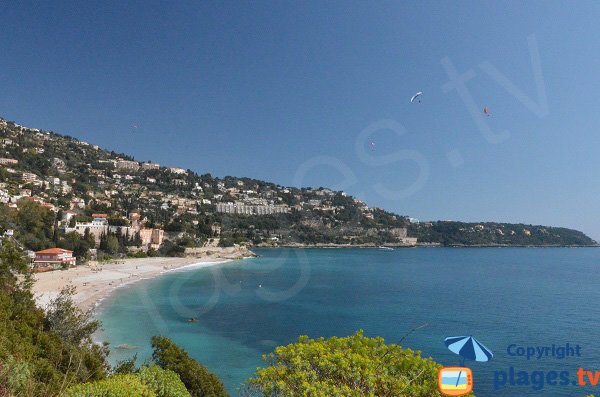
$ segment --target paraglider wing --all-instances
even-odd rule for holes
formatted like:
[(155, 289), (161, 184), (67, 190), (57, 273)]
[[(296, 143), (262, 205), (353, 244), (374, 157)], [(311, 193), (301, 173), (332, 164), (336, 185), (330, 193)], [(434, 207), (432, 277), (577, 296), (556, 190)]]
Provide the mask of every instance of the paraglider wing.
[(419, 103), (421, 102), (420, 97), (422, 94), (422, 92), (418, 92), (412, 96), (410, 100), (411, 103), (413, 103), (415, 99), (420, 98), (418, 99)]

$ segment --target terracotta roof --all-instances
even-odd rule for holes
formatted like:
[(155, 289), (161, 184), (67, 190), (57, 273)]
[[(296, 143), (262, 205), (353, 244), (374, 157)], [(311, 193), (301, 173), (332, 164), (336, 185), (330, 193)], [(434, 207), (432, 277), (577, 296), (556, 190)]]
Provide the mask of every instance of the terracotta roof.
[(74, 251), (67, 250), (60, 248), (49, 248), (51, 249), (47, 249), (40, 251), (34, 252), (37, 254), (54, 254), (67, 253), (71, 253)]

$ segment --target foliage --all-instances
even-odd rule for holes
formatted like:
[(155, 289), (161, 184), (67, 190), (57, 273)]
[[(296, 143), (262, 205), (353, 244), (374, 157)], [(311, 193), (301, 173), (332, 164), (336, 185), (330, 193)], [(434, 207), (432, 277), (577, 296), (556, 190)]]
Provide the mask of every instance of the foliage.
[(92, 343), (89, 339), (90, 328), (78, 328), (67, 330), (56, 323), (61, 318), (67, 321), (79, 317), (71, 311), (73, 307), (67, 294), (54, 303), (54, 317), (47, 319), (45, 313), (35, 305), (30, 289), (29, 274), (26, 260), (13, 244), (5, 240), (0, 251), (0, 390), (6, 390), (9, 395), (40, 396), (49, 396), (58, 394), (67, 387), (78, 382), (99, 380), (105, 377), (107, 368), (105, 348)]
[(0, 385), (5, 384), (7, 389), (16, 394), (21, 394), (25, 395), (28, 394), (30, 382), (32, 375), (30, 365), (25, 362), (19, 361), (12, 356), (8, 356), (4, 361), (0, 367)]
[(116, 375), (108, 379), (95, 382), (90, 382), (79, 384), (68, 389), (61, 397), (157, 397), (150, 387), (143, 384), (141, 380), (138, 376), (128, 374), (126, 375)]
[(131, 374), (137, 372), (136, 366), (137, 354), (134, 354), (134, 356), (128, 359), (122, 360), (123, 361), (118, 361), (113, 369), (113, 373), (116, 374)]
[(136, 396), (143, 397), (190, 397), (190, 395), (181, 381), (178, 375), (171, 371), (162, 369), (156, 365), (149, 367), (143, 367), (138, 373), (121, 374), (117, 374), (107, 379), (94, 382), (89, 382), (77, 385), (70, 388), (61, 397), (122, 397)]
[(169, 240), (165, 240), (160, 248), (158, 252), (162, 255), (165, 256), (179, 257), (184, 255), (185, 251), (185, 247), (179, 245)]
[(172, 371), (178, 374), (184, 384), (192, 397), (223, 397), (228, 396), (224, 386), (217, 376), (211, 373), (201, 364), (189, 357), (187, 352), (173, 343), (170, 339), (160, 336), (154, 336), (151, 341), (154, 351), (152, 356), (154, 361), (161, 367)]
[(278, 347), (270, 354), (263, 357), (269, 366), (257, 369), (255, 376), (248, 380), (244, 395), (283, 396), (313, 396), (317, 397), (338, 396), (390, 396), (435, 397), (441, 396), (437, 387), (437, 373), (440, 366), (432, 360), (421, 358), (420, 353), (393, 344), (385, 345), (383, 338), (368, 338), (360, 331), (354, 335), (342, 338), (334, 337), (327, 339), (310, 339), (306, 336), (300, 337), (297, 343)]
[(139, 372), (139, 377), (142, 383), (146, 385), (154, 391), (157, 397), (190, 397), (190, 394), (178, 375), (174, 372), (167, 369), (163, 369), (156, 365), (148, 367), (143, 367)]
[(76, 232), (70, 232), (65, 234), (63, 238), (59, 241), (57, 245), (61, 248), (73, 251), (73, 255), (79, 259), (81, 258), (85, 258), (89, 256), (89, 249), (94, 248), (95, 246), (95, 241), (94, 236), (90, 234), (89, 229), (86, 229), (83, 236)]
[(93, 319), (91, 311), (83, 312), (74, 305), (72, 298), (75, 293), (75, 287), (71, 286), (66, 286), (59, 294), (56, 298), (52, 300), (46, 310), (46, 318), (45, 325), (48, 330), (60, 336), (64, 340), (72, 343), (76, 345), (83, 343), (92, 343), (91, 335), (98, 330), (100, 325), (98, 321)]
[[(28, 293), (32, 282), (31, 274), (28, 270), (28, 265), (20, 250), (12, 243), (7, 241), (2, 244), (0, 251), (0, 289), (9, 294), (22, 295)], [(31, 296), (24, 296), (25, 300)]]
[(438, 243), (446, 246), (461, 245), (471, 246), (476, 245), (514, 245), (527, 246), (535, 245), (578, 246), (593, 245), (597, 243), (581, 232), (564, 228), (534, 225), (499, 223), (488, 222), (484, 223), (469, 223), (449, 221), (439, 221), (413, 224), (409, 228), (409, 234), (415, 236), (422, 242)]

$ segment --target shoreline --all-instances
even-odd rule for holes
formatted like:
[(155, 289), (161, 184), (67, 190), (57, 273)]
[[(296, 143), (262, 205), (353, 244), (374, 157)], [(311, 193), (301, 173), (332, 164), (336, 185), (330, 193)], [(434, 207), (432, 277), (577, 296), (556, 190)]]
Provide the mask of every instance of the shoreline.
[(46, 307), (50, 301), (58, 295), (61, 289), (67, 286), (73, 286), (77, 289), (72, 299), (76, 306), (85, 311), (93, 310), (104, 300), (117, 290), (142, 280), (152, 279), (171, 272), (207, 267), (229, 262), (236, 259), (224, 258), (165, 257), (154, 257), (152, 258), (133, 258), (123, 259), (101, 265), (101, 270), (95, 270), (91, 267), (84, 265), (66, 270), (58, 270), (35, 274), (32, 291), (37, 305), (42, 308)]
[(381, 245), (365, 244), (358, 244), (354, 245), (344, 244), (292, 244), (270, 245), (257, 245), (254, 247), (261, 249), (291, 248), (304, 249), (377, 249), (382, 247), (387, 248), (399, 249), (412, 248), (600, 248), (600, 245), (519, 245), (497, 244), (465, 245), (457, 244), (447, 245), (443, 245), (435, 243), (418, 243), (415, 245), (401, 245), (385, 244)]

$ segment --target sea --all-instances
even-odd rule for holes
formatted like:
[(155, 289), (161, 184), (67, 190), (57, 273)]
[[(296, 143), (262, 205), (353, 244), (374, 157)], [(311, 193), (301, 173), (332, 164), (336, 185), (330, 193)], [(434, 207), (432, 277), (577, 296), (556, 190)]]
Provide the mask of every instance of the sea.
[(494, 354), (489, 362), (464, 361), (464, 365), (472, 370), (475, 395), (479, 397), (498, 396), (585, 396), (595, 391), (600, 396), (600, 383), (594, 372), (600, 370), (600, 248), (404, 248), (392, 250), (376, 249), (255, 249), (260, 257), (199, 268), (190, 267), (119, 289), (99, 305), (95, 314), (104, 326), (95, 339), (110, 342), (112, 364), (137, 354), (140, 363), (151, 357), (150, 338), (154, 335), (168, 336), (221, 378), (232, 395), (238, 395), (240, 386), (264, 363), (261, 357), (279, 345), (293, 343), (301, 334), (313, 337), (348, 336), (362, 329), (366, 336), (380, 336), (390, 343), (397, 343), (408, 333), (401, 345), (421, 352), (445, 366), (461, 366), (461, 357), (446, 348), (444, 338), (451, 336), (472, 336)]

